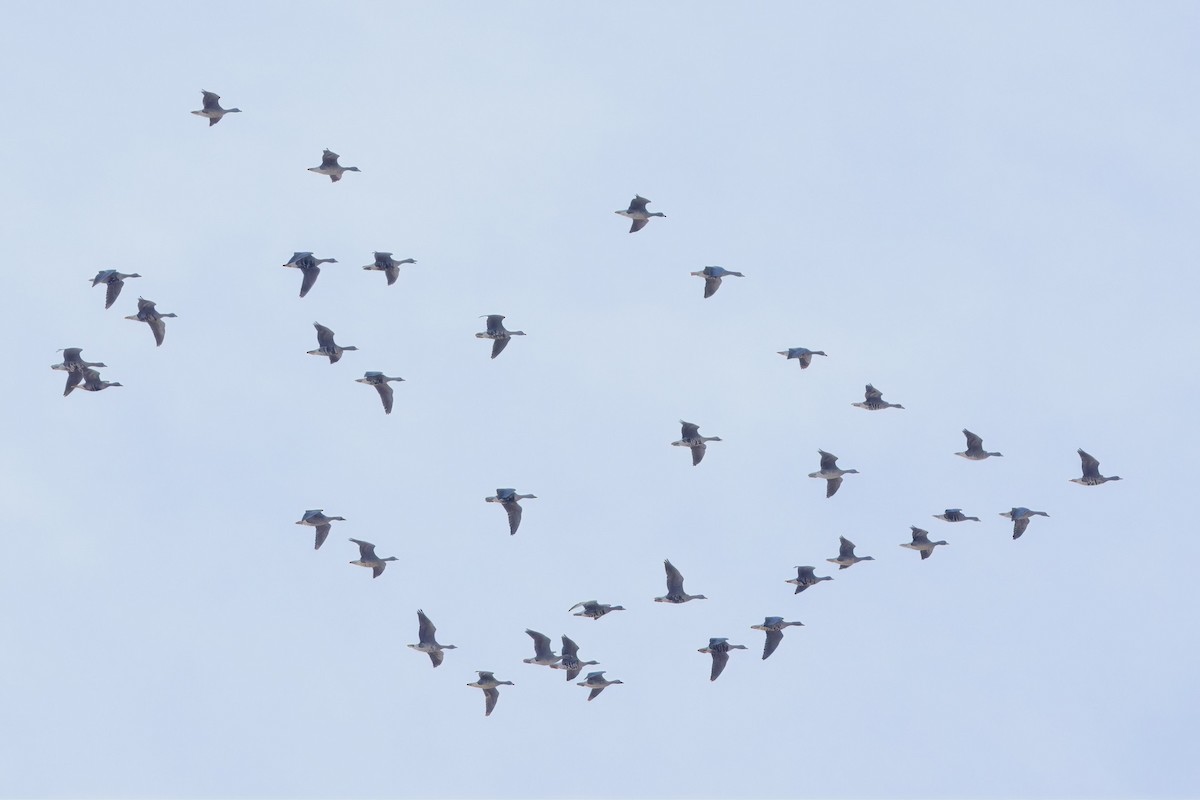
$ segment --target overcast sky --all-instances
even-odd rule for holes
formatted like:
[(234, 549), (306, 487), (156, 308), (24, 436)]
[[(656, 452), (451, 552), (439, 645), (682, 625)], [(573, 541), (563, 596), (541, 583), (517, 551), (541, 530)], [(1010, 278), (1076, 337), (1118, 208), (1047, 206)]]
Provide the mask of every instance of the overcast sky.
[[(1187, 3), (910, 3), (8, 4), (3, 54), (6, 163), (3, 209), (10, 343), (0, 460), (7, 533), (0, 586), (0, 795), (164, 797), (1172, 797), (1199, 795), (1195, 573), (1200, 547), (1191, 532), (1200, 164), (1200, 7)], [(592, 702), (559, 671), (520, 663), (533, 653), (525, 628), (572, 637), (617, 685)], [(64, 375), (48, 368), (73, 346), (123, 388), (61, 397)], [(438, 669), (410, 649), (421, 607), (454, 649)], [(495, 362), (474, 334), (494, 312), (524, 332)], [(532, 495), (516, 537), (485, 497), (507, 486)], [(820, 447), (856, 469), (832, 500), (814, 479)], [(682, 418), (720, 438), (697, 468), (674, 441)], [(146, 325), (126, 321), (140, 295), (175, 314), (158, 349)], [(336, 259), (302, 300), (299, 271), (280, 267), (296, 250)], [(803, 622), (764, 663), (756, 624), (769, 614)], [(663, 606), (665, 557), (709, 600)], [(335, 365), (313, 356), (315, 320), (358, 348)], [(345, 517), (319, 552), (297, 520), (311, 507)], [(638, 192), (666, 215), (634, 235), (616, 214)], [(110, 310), (90, 277), (106, 268), (139, 273)], [(400, 376), (392, 416), (357, 378), (369, 369)], [(715, 684), (702, 648), (713, 635), (744, 645)], [(327, 146), (363, 171), (337, 183), (308, 172)], [(399, 560), (373, 581), (347, 538), (366, 539)], [(415, 259), (393, 287), (366, 265), (376, 249)], [(194, 115), (203, 88), (242, 110), (212, 127)], [(967, 426), (1005, 457), (976, 464), (956, 457)], [(902, 547), (913, 524), (950, 543), (925, 561)], [(1080, 488), (1078, 447), (1123, 481)], [(843, 534), (876, 560), (842, 571), (828, 562)], [(692, 272), (709, 264), (741, 271), (708, 300)], [(1016, 505), (1047, 511), (1016, 542), (1000, 513)], [(474, 670), (512, 681), (487, 719)], [(836, 579), (796, 597), (786, 582), (805, 563)], [(594, 623), (566, 612), (588, 598), (628, 608)], [(775, 353), (798, 345), (829, 353), (804, 372)], [(856, 410), (867, 381), (906, 410)], [(950, 506), (984, 519), (952, 526), (931, 518)]]

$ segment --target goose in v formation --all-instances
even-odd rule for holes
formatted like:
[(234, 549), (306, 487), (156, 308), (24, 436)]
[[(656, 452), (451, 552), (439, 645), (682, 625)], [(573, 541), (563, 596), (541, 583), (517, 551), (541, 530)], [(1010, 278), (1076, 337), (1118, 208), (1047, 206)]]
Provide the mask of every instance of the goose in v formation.
[(139, 298), (138, 305), (138, 314), (124, 317), (129, 320), (145, 322), (151, 329), (157, 346), (161, 346), (165, 337), (165, 325), (164, 318), (174, 318), (178, 316), (174, 313), (162, 313), (157, 311), (155, 302)]
[(684, 578), (678, 569), (668, 560), (664, 560), (664, 564), (666, 575), (667, 591), (666, 595), (654, 598), (655, 602), (674, 604), (680, 604), (697, 599), (708, 599), (703, 595), (691, 595), (686, 593), (683, 588)]
[(338, 182), (346, 172), (362, 172), (358, 167), (343, 167), (338, 163), (339, 155), (326, 148), (323, 150), (322, 163), (317, 167), (308, 168), (308, 170), (318, 174), (329, 176), (332, 182)]
[(904, 409), (904, 405), (888, 402), (883, 400), (881, 391), (877, 389), (871, 384), (867, 384), (865, 388), (865, 401), (852, 403), (854, 407), (862, 408), (871, 411), (891, 408)]
[(588, 674), (585, 680), (577, 683), (576, 685), (588, 688), (591, 690), (587, 699), (589, 702), (595, 699), (607, 686), (624, 684), (622, 680), (608, 680), (604, 678), (604, 671), (596, 671)]
[(794, 594), (798, 594), (815, 585), (820, 582), (833, 580), (832, 576), (823, 576), (819, 577), (815, 575), (815, 567), (811, 566), (796, 566), (797, 574), (796, 578), (787, 580), (785, 582), (796, 586)]
[(689, 273), (693, 276), (703, 277), (705, 279), (704, 298), (707, 299), (714, 295), (721, 285), (723, 278), (731, 276), (741, 277), (745, 277), (743, 273), (727, 270), (719, 266), (706, 266), (702, 270)]
[(486, 503), (499, 503), (507, 513), (511, 535), (515, 535), (519, 527), (522, 516), (522, 508), (518, 501), (525, 499), (537, 499), (535, 495), (529, 494), (517, 494), (514, 488), (498, 488), (496, 495), (485, 498)]
[(839, 554), (837, 558), (830, 558), (825, 560), (839, 565), (839, 569), (846, 569), (861, 561), (874, 560), (871, 556), (860, 557), (855, 554), (855, 544), (843, 536), (840, 539)]
[(628, 209), (613, 212), (632, 220), (631, 227), (629, 233), (640, 231), (652, 217), (665, 217), (665, 213), (657, 212), (648, 212), (647, 205), (651, 201), (637, 194), (629, 205)]
[(307, 351), (309, 355), (328, 357), (330, 365), (337, 363), (344, 352), (358, 350), (357, 346), (338, 346), (334, 340), (334, 331), (318, 323), (314, 322), (318, 340), (318, 349)]
[(93, 369), (85, 369), (82, 375), (82, 382), (70, 387), (64, 392), (64, 397), (76, 388), (91, 392), (98, 392), (111, 387), (121, 387), (122, 383), (102, 380), (98, 372)]
[(111, 269), (99, 271), (91, 281), (93, 287), (102, 284), (106, 285), (106, 294), (105, 309), (110, 308), (119, 296), (124, 285), (124, 280), (131, 278), (141, 278), (140, 273), (124, 274)]
[(390, 377), (381, 372), (375, 371), (364, 372), (364, 378), (354, 379), (360, 383), (375, 387), (381, 399), (386, 414), (392, 414), (394, 393), (392, 388), (386, 384), (390, 381), (402, 382), (406, 379), (399, 377)]
[(323, 513), (323, 509), (311, 509), (305, 511), (300, 520), (294, 524), (315, 527), (315, 538), (314, 549), (319, 549), (325, 541), (331, 530), (331, 521), (345, 521), (345, 517), (337, 516), (328, 516)]
[(534, 651), (534, 657), (523, 659), (523, 663), (545, 666), (552, 666), (560, 661), (562, 657), (553, 653), (550, 646), (551, 641), (549, 637), (537, 631), (526, 629), (526, 634), (530, 636), (533, 641)]
[(951, 509), (945, 509), (945, 513), (938, 515), (932, 515), (936, 518), (944, 521), (953, 523), (967, 521), (981, 521), (979, 517), (965, 515), (960, 507)]
[(358, 545), (360, 553), (359, 559), (348, 563), (372, 569), (374, 578), (378, 578), (384, 571), (388, 562), (397, 561), (397, 557), (393, 556), (382, 558), (378, 557), (375, 552), (375, 545), (368, 542), (351, 538), (350, 541)]
[(191, 113), (208, 119), (210, 127), (218, 123), (226, 114), (233, 113), (241, 113), (241, 108), (235, 108), (225, 109), (221, 107), (219, 102), (220, 96), (212, 92), (202, 90), (202, 109), (192, 111)]
[(712, 654), (712, 666), (710, 676), (710, 681), (715, 681), (723, 671), (729, 659), (729, 651), (735, 649), (749, 649), (744, 645), (730, 645), (726, 637), (715, 637), (709, 639), (709, 645), (697, 651), (701, 653)]
[(486, 331), (475, 334), (476, 338), (493, 340), (491, 358), (495, 359), (507, 346), (511, 337), (527, 335), (522, 331), (508, 331), (503, 324), (504, 315), (493, 314), (483, 316), (486, 320)]
[(901, 543), (900, 546), (920, 552), (921, 560), (929, 558), (935, 547), (940, 546), (947, 545), (947, 541), (931, 541), (928, 537), (928, 531), (919, 528), (915, 526), (911, 526), (911, 542)]
[(954, 454), (967, 459), (977, 461), (984, 460), (990, 457), (1001, 457), (1003, 454), (999, 452), (991, 452), (984, 450), (981, 437), (964, 428), (962, 432), (966, 438), (966, 450)]
[(813, 351), (807, 348), (801, 347), (796, 347), (776, 352), (780, 355), (784, 356), (788, 359), (797, 359), (801, 369), (806, 369), (811, 365), (813, 355), (828, 356), (824, 351)]
[(498, 681), (492, 671), (477, 671), (478, 679), (466, 685), (469, 687), (482, 689), (485, 696), (485, 716), (490, 716), (495, 707), (499, 696), (498, 687), (502, 685), (515, 685), (512, 681)]
[(1099, 461), (1081, 449), (1077, 450), (1081, 460), (1082, 474), (1080, 478), (1069, 479), (1074, 483), (1086, 486), (1095, 486), (1111, 481), (1121, 480), (1120, 476), (1102, 476), (1099, 471)]
[(857, 469), (842, 469), (837, 466), (838, 457), (823, 450), (817, 450), (821, 457), (819, 470), (807, 476), (811, 478), (825, 479), (827, 482), (826, 497), (831, 498), (838, 490), (843, 482), (843, 476), (847, 474), (858, 474)]
[(296, 251), (283, 267), (300, 269), (303, 274), (299, 297), (304, 298), (315, 283), (320, 273), (320, 264), (327, 263), (338, 263), (336, 259), (330, 258), (315, 258), (311, 251)]
[(1009, 512), (1000, 512), (1000, 516), (1005, 517), (1013, 521), (1014, 524), (1012, 537), (1014, 540), (1018, 538), (1024, 533), (1033, 517), (1038, 515), (1047, 517), (1051, 516), (1047, 513), (1042, 511), (1036, 511), (1023, 507), (1013, 507)]
[(574, 680), (585, 666), (597, 665), (599, 662), (593, 660), (581, 661), (578, 656), (579, 646), (566, 635), (562, 635), (562, 654), (559, 661), (549, 665), (552, 669), (566, 670), (566, 681)]
[(681, 439), (670, 443), (674, 446), (683, 446), (691, 449), (693, 466), (697, 465), (703, 460), (706, 450), (706, 442), (715, 441), (722, 441), (720, 437), (705, 437), (700, 435), (698, 431), (698, 425), (681, 420)]
[(785, 621), (783, 617), (777, 616), (768, 616), (761, 625), (752, 625), (751, 629), (763, 631), (766, 633), (762, 660), (766, 660), (777, 648), (783, 637), (783, 630), (790, 626), (803, 626), (802, 622)]
[(419, 624), (419, 644), (408, 644), (407, 647), (426, 654), (430, 657), (434, 669), (443, 664), (445, 650), (457, 649), (456, 645), (441, 645), (436, 640), (436, 627), (420, 608), (417, 612)]
[(575, 608), (582, 608), (582, 611), (575, 613), (574, 616), (589, 618), (596, 621), (610, 612), (627, 610), (622, 606), (600, 603), (594, 600), (578, 602), (570, 608), (568, 612), (574, 611)]
[(375, 251), (374, 255), (375, 263), (361, 267), (363, 270), (374, 271), (382, 271), (386, 274), (387, 285), (393, 285), (399, 277), (399, 266), (406, 264), (413, 264), (417, 263), (415, 259), (407, 258), (398, 261), (393, 259), (391, 252)]

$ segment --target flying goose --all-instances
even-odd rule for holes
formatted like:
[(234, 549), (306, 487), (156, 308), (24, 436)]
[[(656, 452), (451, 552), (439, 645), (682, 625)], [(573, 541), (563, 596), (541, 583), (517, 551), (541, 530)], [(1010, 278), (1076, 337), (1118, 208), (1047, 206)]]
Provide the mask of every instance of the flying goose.
[(1014, 540), (1020, 537), (1028, 527), (1033, 516), (1038, 515), (1049, 517), (1048, 513), (1040, 511), (1034, 511), (1024, 507), (1015, 507), (1007, 512), (1000, 512), (1000, 516), (1005, 517), (1013, 521), (1013, 538)]
[(550, 647), (550, 638), (539, 632), (527, 628), (525, 633), (532, 638), (534, 647), (534, 657), (523, 659), (523, 663), (546, 666), (552, 666), (561, 660), (561, 656), (554, 654)]
[(1004, 454), (997, 452), (988, 452), (983, 449), (981, 437), (964, 428), (962, 431), (966, 438), (966, 450), (955, 454), (964, 458), (977, 461), (984, 460), (990, 457), (999, 457)]
[(882, 399), (882, 392), (878, 390), (870, 384), (867, 384), (865, 390), (865, 402), (860, 402), (852, 403), (853, 406), (869, 410), (879, 410), (890, 408), (904, 409), (903, 405), (887, 402)]
[(576, 678), (584, 666), (596, 665), (600, 662), (592, 660), (582, 662), (578, 657), (578, 645), (566, 635), (562, 635), (562, 655), (559, 661), (549, 665), (552, 669), (566, 670), (566, 680), (570, 681)]
[(68, 373), (63, 396), (67, 396), (83, 380), (84, 374), (87, 370), (96, 367), (105, 368), (106, 364), (99, 362), (89, 362), (81, 359), (81, 348), (74, 347), (61, 350), (63, 354), (63, 362), (50, 366), (54, 370), (64, 371)]
[(856, 556), (854, 551), (855, 547), (854, 543), (842, 536), (840, 542), (839, 557), (826, 559), (828, 561), (839, 565), (839, 569), (846, 569), (861, 561), (874, 560), (872, 556), (860, 557)]
[(504, 315), (493, 314), (485, 315), (487, 331), (474, 334), (477, 338), (494, 340), (491, 358), (494, 359), (504, 350), (512, 336), (522, 336), (527, 335), (522, 331), (509, 331), (503, 326)]
[(392, 414), (394, 390), (386, 384), (390, 381), (404, 382), (402, 377), (390, 377), (381, 372), (375, 371), (364, 372), (364, 377), (355, 381), (375, 387), (382, 401), (386, 414)]
[(606, 680), (604, 677), (604, 671), (596, 671), (588, 674), (585, 680), (577, 683), (576, 685), (589, 688), (591, 690), (587, 699), (589, 702), (597, 697), (607, 686), (623, 684), (622, 680)]
[(579, 602), (568, 609), (568, 613), (572, 611), (576, 608), (582, 607), (583, 610), (573, 615), (592, 619), (596, 622), (603, 616), (613, 611), (622, 610), (626, 610), (623, 606), (599, 603), (595, 600)]
[(843, 474), (858, 474), (857, 469), (844, 470), (837, 467), (838, 457), (823, 450), (818, 450), (821, 457), (819, 472), (809, 473), (808, 477), (824, 479), (827, 481), (826, 497), (830, 498), (837, 492), (843, 482)]
[(1077, 450), (1081, 459), (1082, 471), (1082, 477), (1069, 480), (1075, 483), (1087, 486), (1093, 486), (1100, 485), (1106, 482), (1121, 480), (1120, 476), (1102, 476), (1099, 472), (1099, 464), (1098, 460), (1081, 449)]
[(145, 322), (151, 329), (156, 342), (156, 346), (161, 346), (165, 336), (165, 325), (164, 318), (174, 318), (178, 316), (174, 313), (163, 313), (157, 312), (154, 302), (139, 297), (138, 306), (138, 314), (124, 317), (129, 320)]
[(683, 588), (684, 578), (677, 568), (668, 560), (664, 560), (666, 574), (667, 594), (654, 599), (655, 602), (675, 604), (681, 604), (696, 599), (708, 599), (703, 595), (691, 595), (686, 593)]
[(936, 518), (951, 523), (966, 521), (980, 521), (980, 518), (963, 514), (962, 509), (955, 508), (953, 509), (945, 509), (945, 513), (938, 515), (932, 515)]
[[(102, 380), (98, 372), (93, 369), (85, 369), (82, 378), (82, 382), (70, 388), (73, 389), (77, 388), (90, 392), (98, 392), (111, 387), (121, 387), (122, 383)], [(69, 394), (69, 390), (63, 394)]]
[(796, 566), (797, 576), (795, 579), (790, 579), (785, 582), (796, 586), (794, 594), (798, 594), (822, 581), (834, 580), (829, 576), (823, 576), (819, 577), (815, 575), (815, 568), (812, 566)]
[(807, 369), (810, 365), (812, 361), (812, 356), (817, 355), (824, 356), (828, 355), (823, 351), (813, 351), (803, 347), (794, 347), (777, 353), (784, 356), (788, 359), (797, 359), (801, 369)]
[(328, 149), (324, 149), (321, 166), (308, 168), (308, 170), (321, 175), (328, 175), (333, 183), (340, 180), (345, 172), (362, 172), (358, 167), (343, 167), (339, 165), (338, 160), (340, 156)]
[(802, 622), (790, 622), (784, 621), (783, 617), (775, 616), (765, 617), (764, 623), (751, 626), (751, 629), (764, 631), (766, 635), (762, 660), (766, 660), (777, 648), (783, 637), (783, 629), (790, 626), (803, 626)]
[(729, 659), (729, 651), (733, 649), (749, 649), (743, 645), (730, 645), (727, 638), (710, 638), (708, 647), (697, 649), (701, 653), (712, 654), (712, 667), (709, 681), (715, 681), (723, 671)]
[(332, 521), (346, 521), (342, 516), (328, 516), (324, 514), (322, 509), (311, 509), (304, 512), (302, 519), (294, 524), (316, 527), (314, 549), (319, 549), (330, 533)]
[(704, 298), (706, 299), (714, 295), (719, 288), (722, 282), (722, 278), (730, 276), (745, 277), (742, 273), (727, 270), (719, 266), (706, 266), (700, 271), (690, 272), (692, 276), (704, 277), (705, 281)]
[(355, 565), (371, 568), (373, 572), (373, 578), (378, 578), (384, 571), (388, 562), (399, 560), (394, 556), (380, 559), (375, 552), (375, 544), (352, 538), (348, 540), (359, 546), (360, 554), (359, 559), (348, 563)]
[(319, 348), (307, 352), (311, 355), (327, 357), (331, 365), (337, 363), (345, 351), (354, 351), (359, 349), (355, 346), (347, 346), (343, 347), (336, 344), (334, 340), (334, 332), (321, 324), (314, 322), (314, 327), (316, 328)]
[(437, 668), (443, 663), (445, 650), (458, 648), (454, 645), (441, 645), (436, 640), (436, 628), (422, 610), (418, 610), (419, 630), (419, 643), (406, 645), (412, 649), (429, 655), (433, 668)]
[(374, 271), (382, 271), (386, 274), (387, 285), (393, 285), (399, 277), (399, 267), (404, 264), (413, 264), (417, 263), (415, 259), (409, 258), (397, 261), (392, 258), (392, 252), (375, 251), (374, 256), (375, 260), (373, 264), (367, 265), (362, 267), (363, 270)]
[(501, 504), (507, 513), (511, 536), (516, 533), (521, 521), (522, 511), (519, 501), (525, 499), (537, 499), (535, 495), (529, 494), (517, 494), (513, 488), (498, 488), (495, 496), (485, 498), (485, 502)]
[(202, 110), (195, 110), (190, 113), (209, 119), (209, 127), (217, 124), (227, 113), (239, 113), (242, 111), (238, 108), (224, 109), (219, 105), (220, 96), (209, 91), (201, 90), (203, 98), (203, 106)]
[(281, 266), (291, 268), (299, 268), (303, 274), (299, 297), (303, 298), (311, 289), (320, 273), (319, 265), (325, 263), (337, 263), (337, 259), (329, 258), (314, 258), (313, 253), (309, 251), (297, 252), (293, 254), (289, 261)]
[(490, 671), (477, 671), (478, 679), (466, 686), (483, 690), (485, 697), (485, 716), (490, 716), (499, 698), (498, 685), (516, 685), (510, 681), (498, 681)]
[(645, 227), (651, 217), (665, 217), (666, 215), (660, 212), (647, 212), (647, 205), (650, 201), (638, 195), (630, 202), (628, 210), (616, 210), (616, 214), (632, 219), (632, 224), (629, 232), (634, 233)]
[(93, 287), (102, 284), (106, 285), (106, 296), (105, 309), (110, 308), (119, 296), (124, 285), (124, 279), (143, 277), (136, 273), (123, 274), (111, 269), (99, 271), (91, 281)]
[(920, 552), (921, 560), (929, 558), (936, 546), (948, 545), (946, 541), (938, 541), (934, 542), (929, 540), (927, 531), (914, 526), (910, 526), (912, 539), (911, 543), (901, 543), (900, 546)]
[(698, 425), (681, 420), (682, 431), (680, 440), (672, 442), (672, 446), (683, 446), (691, 449), (693, 467), (698, 465), (704, 457), (706, 450), (706, 442), (713, 441), (722, 441), (720, 437), (704, 437), (699, 435)]

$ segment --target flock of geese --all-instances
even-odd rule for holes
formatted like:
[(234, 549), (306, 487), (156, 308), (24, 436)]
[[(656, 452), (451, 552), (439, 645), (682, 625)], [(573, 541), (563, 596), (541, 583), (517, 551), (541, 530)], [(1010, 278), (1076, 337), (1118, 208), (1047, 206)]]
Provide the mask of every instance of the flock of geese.
[[(523, 662), (564, 671), (569, 682), (598, 661), (579, 659), (579, 645), (565, 634), (561, 638), (561, 654), (553, 652), (549, 636), (527, 628), (535, 653)], [(80, 346), (62, 349), (63, 359), (51, 368), (67, 373), (64, 397), (79, 389), (94, 393), (123, 384), (102, 379), (98, 370), (106, 364), (84, 360)], [(443, 663), (446, 651), (458, 648), (437, 642), (435, 626), (423, 610), (418, 610), (418, 643), (407, 646), (429, 656), (434, 669)], [(819, 449), (819, 469), (808, 476), (825, 481), (826, 499), (838, 493), (846, 475), (859, 474), (857, 469), (840, 469), (836, 455)], [(337, 263), (336, 259), (315, 257), (312, 252), (298, 251), (282, 266), (302, 271), (301, 299), (314, 287), (322, 264)], [(157, 347), (164, 343), (167, 319), (177, 314), (159, 312), (154, 301), (138, 298), (137, 312), (124, 318), (148, 324)], [(537, 497), (501, 487), (484, 501), (500, 505), (506, 513), (510, 535), (516, 535), (522, 519), (521, 501)], [(681, 420), (681, 437), (671, 445), (689, 448), (693, 467), (705, 458), (708, 443), (722, 441), (720, 437), (699, 435), (699, 425)], [(744, 644), (731, 644), (727, 637), (713, 637), (698, 652), (711, 655), (710, 681), (715, 681), (724, 671), (732, 651), (749, 649)], [(675, 605), (708, 598), (685, 592), (683, 575), (670, 561), (665, 559), (666, 593), (653, 601)], [(506, 329), (503, 314), (486, 315), (486, 330), (474, 335), (492, 341), (491, 358), (496, 359), (512, 338), (526, 333)], [(769, 658), (782, 642), (784, 629), (804, 623), (768, 615), (763, 622), (749, 627), (766, 633), (761, 659)], [(326, 515), (323, 509), (308, 509), (295, 524), (315, 528), (314, 549), (320, 549), (329, 536), (333, 523), (345, 521), (344, 517)], [(143, 277), (107, 268), (91, 279), (93, 286), (106, 286), (105, 309), (118, 301), (126, 280)], [(315, 322), (318, 347), (307, 352), (336, 364), (345, 352), (359, 349), (336, 344), (332, 329)], [(372, 542), (350, 538), (359, 550), (359, 558), (348, 563), (370, 569), (376, 579), (396, 557), (379, 557)], [(631, 220), (630, 234), (643, 230), (652, 218), (667, 216), (647, 209), (650, 201), (637, 194), (627, 208), (614, 212)], [(497, 679), (492, 671), (477, 671), (477, 679), (466, 685), (483, 690), (486, 716), (492, 713), (498, 700), (500, 687), (514, 682)], [(393, 390), (388, 384), (405, 380), (369, 370), (356, 381), (376, 388), (386, 414), (393, 411)], [(1080, 448), (1081, 476), (1070, 481), (1087, 487), (1121, 479), (1101, 474), (1098, 460)], [(396, 282), (401, 265), (417, 263), (413, 258), (394, 260), (391, 252), (376, 251), (373, 262), (361, 269), (384, 272), (389, 286)], [(596, 621), (625, 607), (588, 599), (567, 609), (575, 616)], [(338, 154), (325, 148), (320, 166), (307, 168), (338, 183), (347, 172), (361, 172), (358, 167), (341, 167)], [(911, 525), (911, 541), (899, 544), (928, 559), (937, 547), (948, 545), (944, 540), (932, 541), (927, 530)], [(222, 109), (219, 94), (203, 91), (203, 108), (192, 113), (208, 119), (210, 128), (239, 108)], [(704, 298), (712, 297), (726, 278), (745, 275), (714, 265), (691, 274), (705, 279)], [(1015, 506), (999, 515), (1013, 521), (1012, 538), (1019, 539), (1035, 516), (1049, 517), (1049, 513)], [(985, 450), (980, 436), (963, 428), (967, 448), (955, 455), (977, 462), (1003, 454)], [(842, 536), (837, 557), (825, 559), (843, 570), (874, 557), (857, 555), (855, 544)], [(881, 391), (867, 383), (862, 401), (851, 405), (870, 411), (905, 408), (902, 404), (884, 401)], [(833, 577), (816, 575), (815, 566), (796, 566), (797, 576), (786, 581), (799, 593)], [(589, 689), (588, 701), (594, 700), (609, 686), (622, 684), (621, 680), (606, 680), (604, 671), (592, 671), (576, 685)], [(828, 357), (824, 351), (795, 347), (777, 352), (787, 359), (796, 359), (801, 369), (809, 369), (815, 356)], [(952, 507), (933, 517), (949, 523), (981, 520)]]

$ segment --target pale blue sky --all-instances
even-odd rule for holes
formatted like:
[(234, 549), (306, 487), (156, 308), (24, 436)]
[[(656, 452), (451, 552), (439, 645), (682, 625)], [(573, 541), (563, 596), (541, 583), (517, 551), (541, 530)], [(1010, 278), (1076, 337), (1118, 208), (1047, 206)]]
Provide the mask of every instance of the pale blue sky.
[[(4, 239), (13, 332), (0, 461), (8, 533), (0, 570), (0, 796), (1180, 797), (1198, 795), (1194, 567), (1200, 548), (1186, 527), (1194, 431), (1196, 289), (1200, 8), (1191, 3), (621, 4), (196, 4), (6, 5)], [(520, 663), (532, 653), (524, 628), (571, 636), (619, 685), (592, 703), (559, 672)], [(74, 345), (125, 388), (64, 398), (55, 349)], [(420, 607), (457, 648), (437, 671), (411, 650)], [(830, 501), (812, 479), (820, 447), (860, 470)], [(527, 333), (494, 362), (474, 335), (490, 312)], [(503, 485), (535, 494), (516, 537), (485, 498)], [(675, 447), (681, 417), (722, 438), (697, 468)], [(301, 301), (298, 271), (279, 268), (298, 249), (337, 259)], [(333, 366), (312, 357), (314, 319), (361, 348)], [(132, 315), (139, 294), (176, 313), (161, 349)], [(804, 621), (765, 663), (754, 624), (773, 614)], [(710, 601), (660, 606), (665, 557)], [(102, 268), (141, 273), (110, 311), (87, 281)], [(634, 236), (614, 213), (638, 192), (668, 215)], [(403, 376), (390, 418), (357, 379), (368, 369)], [(701, 648), (712, 635), (748, 645), (713, 684)], [(376, 249), (418, 259), (393, 287), (362, 269)], [(1094, 488), (1074, 486), (1080, 446), (1125, 481)], [(299, 515), (317, 506), (346, 517), (318, 553)], [(336, 184), (307, 172), (327, 146), (363, 170)], [(400, 560), (373, 582), (347, 537), (366, 539)], [(511, 681), (490, 719), (470, 682), (479, 668)], [(926, 562), (899, 546), (914, 523), (951, 542)], [(244, 110), (211, 128), (194, 115), (203, 88)], [(691, 272), (711, 263), (744, 272), (707, 301)], [(1015, 543), (999, 513), (1017, 504), (1050, 512)], [(966, 426), (1006, 457), (978, 464), (955, 458)], [(844, 572), (826, 563), (842, 534), (877, 560)], [(836, 580), (794, 597), (793, 564), (829, 565)], [(907, 409), (871, 414), (851, 407), (869, 380)], [(630, 609), (595, 623), (569, 616), (569, 605), (591, 597)], [(793, 345), (829, 352), (806, 372), (775, 354)], [(930, 517), (950, 505), (985, 519), (953, 527)]]

